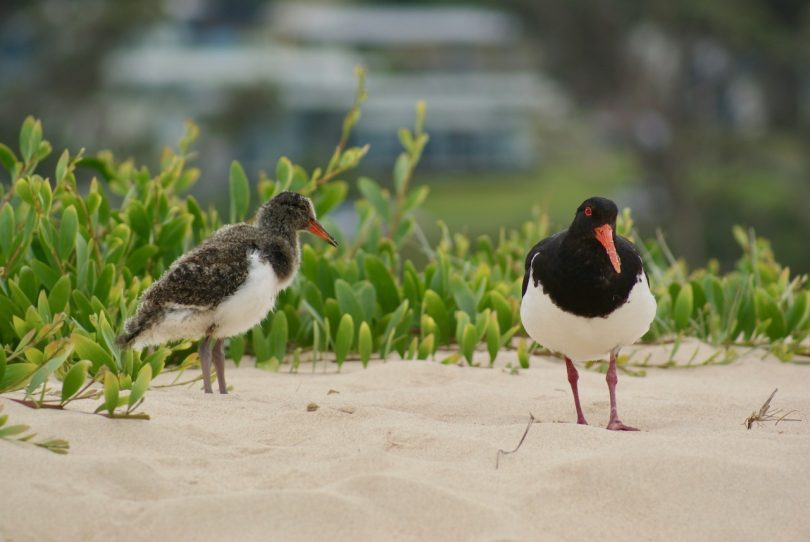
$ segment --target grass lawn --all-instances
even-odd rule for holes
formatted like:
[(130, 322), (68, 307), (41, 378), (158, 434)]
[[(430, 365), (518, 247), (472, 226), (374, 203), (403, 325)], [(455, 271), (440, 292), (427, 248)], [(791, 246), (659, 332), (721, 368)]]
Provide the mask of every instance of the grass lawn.
[[(496, 172), (417, 176), (418, 180), (430, 185), (431, 191), (424, 206), (422, 225), (431, 237), (437, 234), (436, 220), (444, 220), (452, 232), (463, 232), (474, 236), (486, 233), (495, 236), (501, 227), (515, 227), (532, 218), (532, 209), (548, 213), (554, 227), (564, 227), (570, 222), (578, 205), (588, 197), (598, 195), (615, 198), (617, 192), (630, 189), (639, 182), (638, 170), (631, 157), (615, 153), (595, 152), (578, 160), (562, 159), (544, 163), (536, 172), (500, 173)], [(617, 201), (621, 209), (623, 202)]]

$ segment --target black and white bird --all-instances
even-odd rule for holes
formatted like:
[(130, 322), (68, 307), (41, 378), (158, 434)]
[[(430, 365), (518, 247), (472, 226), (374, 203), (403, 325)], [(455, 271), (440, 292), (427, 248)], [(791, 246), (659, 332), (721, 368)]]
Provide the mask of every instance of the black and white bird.
[(257, 213), (255, 224), (242, 223), (223, 226), (200, 245), (176, 260), (160, 279), (149, 287), (142, 297), (136, 314), (126, 322), (124, 332), (116, 339), (120, 346), (138, 349), (180, 339), (201, 339), (199, 349), (205, 392), (212, 393), (210, 370), (213, 357), (220, 393), (227, 393), (224, 375), (224, 339), (244, 333), (263, 320), (274, 305), (277, 295), (292, 282), (300, 264), (299, 231), (308, 230), (336, 247), (338, 242), (317, 222), (312, 201), (295, 192), (282, 192), (261, 206)]
[(591, 197), (580, 205), (570, 227), (537, 243), (527, 255), (522, 292), (521, 318), (527, 333), (541, 345), (564, 356), (575, 403), (578, 424), (587, 424), (581, 408), (577, 386), (578, 374), (573, 362), (595, 360), (610, 356), (607, 377), (610, 399), (610, 416), (607, 429), (631, 431), (636, 429), (622, 423), (617, 414), (615, 391), (617, 381), (616, 358), (621, 347), (632, 344), (646, 333), (656, 314), (656, 302), (651, 292), (639, 253), (631, 242), (614, 232), (618, 210), (615, 203), (606, 198)]

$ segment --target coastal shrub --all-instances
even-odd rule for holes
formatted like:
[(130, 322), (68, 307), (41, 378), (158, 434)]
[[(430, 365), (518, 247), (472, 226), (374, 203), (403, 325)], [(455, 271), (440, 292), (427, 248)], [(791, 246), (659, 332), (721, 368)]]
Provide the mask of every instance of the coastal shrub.
[[(189, 340), (141, 352), (119, 349), (113, 340), (127, 316), (134, 312), (140, 295), (180, 255), (203, 240), (225, 222), (213, 208), (204, 209), (188, 191), (201, 174), (192, 164), (197, 128), (191, 123), (175, 149), (164, 149), (157, 172), (102, 151), (94, 156), (63, 150), (53, 171), (43, 171), (42, 161), (53, 152), (37, 119), (24, 120), (17, 149), (0, 143), (0, 164), (7, 174), (0, 188), (0, 393), (25, 389), (24, 405), (61, 409), (82, 398), (99, 401), (97, 412), (110, 417), (148, 417), (138, 411), (152, 380), (166, 369), (186, 369), (199, 361)], [(361, 71), (356, 98), (344, 121), (338, 143), (326, 166), (309, 171), (282, 156), (271, 176), (261, 172), (253, 181), (237, 161), (230, 167), (228, 223), (248, 219), (258, 204), (287, 189), (312, 197), (319, 217), (340, 242), (339, 248), (303, 242), (299, 277), (278, 299), (276, 309), (262, 324), (227, 342), (227, 354), (237, 365), (249, 354), (262, 369), (277, 370), (288, 361), (290, 370), (300, 370), (301, 362), (360, 360), (365, 366), (374, 354), (386, 360), (394, 353), (405, 359), (433, 359), (439, 349), (451, 349), (442, 362), (476, 364), (475, 352), (484, 351), (491, 366), (502, 349), (517, 346), (521, 367), (527, 367), (532, 346), (523, 337), (519, 317), (520, 290), (526, 251), (552, 230), (545, 216), (535, 216), (521, 227), (471, 239), (440, 224), (440, 238), (431, 244), (421, 232), (415, 213), (428, 196), (428, 186), (414, 186), (413, 176), (429, 138), (424, 129), (425, 105), (417, 103), (415, 127), (398, 132), (402, 148), (386, 184), (363, 176), (347, 181), (369, 148), (348, 145), (366, 95)], [(794, 277), (775, 260), (767, 242), (738, 227), (733, 234), (744, 252), (734, 271), (723, 274), (715, 263), (691, 272), (670, 254), (662, 237), (640, 243), (660, 310), (645, 342), (674, 342), (687, 335), (728, 348), (739, 345), (767, 347), (786, 360), (805, 349), (810, 330), (810, 290), (805, 276)], [(351, 185), (361, 194), (353, 204), (358, 222), (354, 232), (341, 232), (329, 215), (346, 201)], [(619, 233), (637, 238), (628, 209), (619, 217)], [(427, 263), (419, 266), (401, 255), (409, 250), (422, 252)], [(90, 174), (87, 187), (77, 182)]]

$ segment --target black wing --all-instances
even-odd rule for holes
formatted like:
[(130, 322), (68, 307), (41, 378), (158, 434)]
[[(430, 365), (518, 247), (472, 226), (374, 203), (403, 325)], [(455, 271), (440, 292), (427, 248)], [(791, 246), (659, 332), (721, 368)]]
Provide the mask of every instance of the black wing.
[(534, 266), (533, 263), (535, 256), (542, 258), (542, 254), (547, 251), (552, 249), (557, 246), (567, 230), (564, 230), (555, 234), (540, 241), (531, 249), (526, 258), (524, 268), (524, 277), (522, 287), (522, 296), (525, 296), (530, 279), (533, 275), (533, 270), (540, 262), (538, 261)]

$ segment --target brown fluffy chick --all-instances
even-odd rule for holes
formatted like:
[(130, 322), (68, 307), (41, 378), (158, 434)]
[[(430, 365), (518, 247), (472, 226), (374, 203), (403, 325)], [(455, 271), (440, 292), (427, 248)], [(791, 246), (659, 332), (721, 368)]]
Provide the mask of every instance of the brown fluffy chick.
[(295, 192), (281, 192), (258, 209), (255, 224), (242, 223), (223, 226), (200, 245), (181, 257), (143, 294), (136, 314), (126, 322), (124, 331), (117, 339), (119, 346), (137, 349), (170, 341), (201, 338), (199, 349), (205, 392), (212, 393), (210, 374), (212, 354), (220, 393), (227, 393), (224, 375), (224, 339), (241, 334), (261, 322), (273, 307), (278, 293), (292, 282), (300, 264), (299, 231), (307, 230), (337, 247), (336, 240), (317, 222), (312, 201)]

